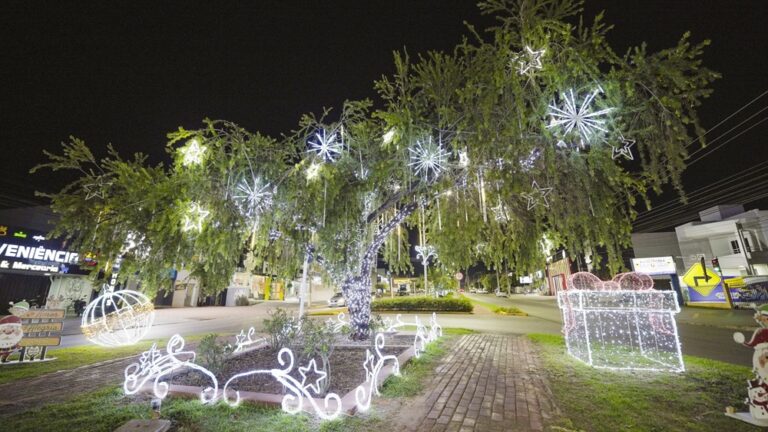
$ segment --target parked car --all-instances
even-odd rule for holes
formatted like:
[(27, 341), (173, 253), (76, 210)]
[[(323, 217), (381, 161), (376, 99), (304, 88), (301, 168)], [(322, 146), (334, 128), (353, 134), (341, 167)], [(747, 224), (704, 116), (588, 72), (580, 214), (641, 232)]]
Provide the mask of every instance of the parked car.
[(494, 292), (497, 297), (507, 297), (507, 293), (503, 291), (499, 290), (498, 290)]
[(488, 291), (484, 289), (480, 289), (476, 291), (478, 295), (479, 294), (487, 294), (488, 292)]
[(344, 298), (342, 293), (335, 293), (328, 301), (328, 306), (331, 307), (341, 307), (346, 306), (346, 299)]
[(405, 287), (401, 287), (398, 291), (398, 296), (406, 296), (409, 294), (406, 288)]

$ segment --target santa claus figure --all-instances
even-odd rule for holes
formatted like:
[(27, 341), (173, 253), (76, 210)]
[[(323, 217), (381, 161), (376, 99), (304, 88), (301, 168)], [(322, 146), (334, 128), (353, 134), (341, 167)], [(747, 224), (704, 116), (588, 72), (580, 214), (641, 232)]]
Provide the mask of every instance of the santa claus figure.
[(11, 315), (0, 318), (0, 362), (6, 362), (9, 356), (15, 351), (19, 349), (19, 344), (23, 336), (21, 319), (19, 317)]
[(749, 341), (745, 341), (745, 336), (741, 333), (734, 333), (734, 340), (737, 342), (754, 349), (753, 362), (753, 369), (756, 374), (755, 379), (748, 381), (748, 396), (747, 403), (751, 414), (753, 418), (761, 420), (768, 420), (768, 328), (761, 327), (756, 330)]

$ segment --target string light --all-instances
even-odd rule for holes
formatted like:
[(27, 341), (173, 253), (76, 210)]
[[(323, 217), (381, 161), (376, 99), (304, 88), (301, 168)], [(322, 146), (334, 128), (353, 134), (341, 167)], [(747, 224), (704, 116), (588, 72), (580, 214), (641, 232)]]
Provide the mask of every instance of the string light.
[(184, 166), (197, 165), (201, 164), (206, 151), (206, 147), (201, 144), (198, 138), (193, 138), (187, 142), (186, 146), (181, 148), (180, 151), (182, 155), (182, 163)]
[(541, 205), (549, 209), (549, 202), (547, 199), (547, 195), (552, 192), (552, 187), (541, 188), (535, 180), (532, 183), (532, 189), (531, 193), (525, 193), (521, 195), (528, 200), (527, 210), (530, 210), (536, 206)]
[(400, 366), (397, 357), (393, 355), (384, 355), (382, 351), (385, 345), (384, 335), (380, 333), (376, 335), (374, 343), (374, 356), (369, 349), (366, 349), (365, 359), (363, 363), (363, 367), (365, 371), (366, 381), (355, 389), (355, 398), (357, 409), (361, 412), (367, 411), (371, 405), (373, 394), (380, 395), (378, 388), (379, 384), (378, 376), (387, 361), (392, 362), (392, 371), (395, 376), (400, 376)]
[(421, 176), (424, 182), (428, 182), (436, 180), (442, 173), (445, 169), (445, 167), (449, 153), (443, 147), (441, 143), (434, 142), (431, 136), (425, 139), (417, 140), (414, 146), (409, 147), (410, 157), (410, 161), (409, 165), (414, 171), (417, 176)]
[(622, 144), (622, 147), (612, 146), (612, 159), (615, 160), (620, 157), (623, 157), (629, 160), (635, 160), (631, 149), (635, 144), (636, 141), (631, 139), (627, 139), (620, 135), (619, 140)]
[(249, 327), (247, 334), (243, 328), (240, 333), (236, 336), (235, 349), (232, 351), (235, 353), (241, 352), (252, 346), (257, 345), (266, 344), (266, 338), (254, 338), (255, 334), (255, 327)]
[(549, 105), (549, 114), (551, 118), (547, 128), (562, 127), (565, 135), (569, 134), (574, 129), (580, 136), (583, 141), (589, 142), (592, 136), (599, 132), (608, 132), (603, 126), (605, 122), (604, 116), (613, 110), (613, 108), (607, 108), (595, 111), (593, 109), (592, 104), (595, 98), (598, 94), (602, 93), (602, 89), (600, 88), (587, 95), (581, 104), (577, 103), (576, 98), (572, 89), (562, 95), (563, 105), (559, 108), (554, 102)]
[(140, 355), (139, 362), (130, 364), (125, 370), (123, 388), (126, 395), (131, 395), (140, 391), (149, 381), (153, 380), (152, 390), (156, 398), (163, 399), (168, 395), (170, 385), (160, 379), (182, 369), (191, 369), (203, 374), (210, 380), (212, 385), (202, 390), (199, 396), (201, 403), (206, 404), (214, 402), (219, 398), (218, 380), (214, 374), (207, 369), (194, 363), (196, 355), (194, 351), (184, 351), (185, 340), (177, 333), (167, 342), (166, 354), (162, 354), (154, 343), (151, 348)]
[(647, 288), (646, 279), (634, 273), (626, 273), (616, 281), (602, 281), (591, 273), (580, 272), (570, 276), (568, 288), (558, 293), (557, 301), (564, 318), (564, 331), (568, 353), (575, 358), (595, 368), (684, 372), (684, 366), (674, 314), (680, 313), (675, 291), (661, 291)]
[(193, 202), (188, 205), (188, 207), (183, 219), (183, 231), (188, 231), (193, 230), (201, 233), (203, 223), (210, 213), (210, 212), (202, 208), (199, 203)]

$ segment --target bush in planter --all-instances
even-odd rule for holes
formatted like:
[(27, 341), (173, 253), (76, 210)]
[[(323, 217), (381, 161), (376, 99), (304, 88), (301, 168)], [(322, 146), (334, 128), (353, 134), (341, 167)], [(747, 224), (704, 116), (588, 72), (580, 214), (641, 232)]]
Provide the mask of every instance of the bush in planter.
[(320, 369), (326, 373), (325, 378), (319, 382), (319, 395), (324, 395), (328, 390), (330, 386), (331, 369), (330, 364), (330, 357), (333, 351), (336, 335), (331, 325), (305, 317), (301, 324), (301, 337), (300, 344), (303, 348), (302, 354), (307, 358), (311, 358), (320, 357)]
[(250, 305), (248, 297), (243, 295), (244, 296), (238, 296), (235, 301), (236, 306), (248, 306)]
[(278, 350), (291, 344), (298, 334), (299, 328), (299, 320), (282, 308), (278, 308), (269, 313), (269, 318), (263, 320), (265, 331), (269, 334), (270, 344), (274, 350)]
[(372, 310), (377, 311), (435, 311), (458, 312), (472, 312), (473, 308), (471, 302), (465, 297), (451, 298), (447, 297), (443, 298), (426, 297), (422, 296), (420, 297), (405, 297), (387, 298), (376, 300), (372, 303)]
[(198, 363), (216, 375), (220, 372), (226, 359), (235, 349), (229, 343), (217, 341), (218, 335), (214, 333), (210, 333), (202, 338), (197, 348), (197, 359)]

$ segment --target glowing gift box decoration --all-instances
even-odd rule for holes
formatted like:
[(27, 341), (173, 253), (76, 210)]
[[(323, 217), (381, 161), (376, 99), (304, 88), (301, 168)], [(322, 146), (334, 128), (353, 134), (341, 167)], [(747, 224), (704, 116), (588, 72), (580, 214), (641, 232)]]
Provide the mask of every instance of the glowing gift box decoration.
[(612, 369), (668, 371), (683, 372), (684, 368), (675, 317), (680, 311), (675, 291), (661, 291), (653, 289), (653, 280), (647, 275), (634, 272), (619, 274), (611, 281), (602, 281), (592, 273), (580, 272), (571, 276), (567, 289), (558, 293), (557, 300), (563, 316), (563, 326), (568, 354), (594, 367)]

